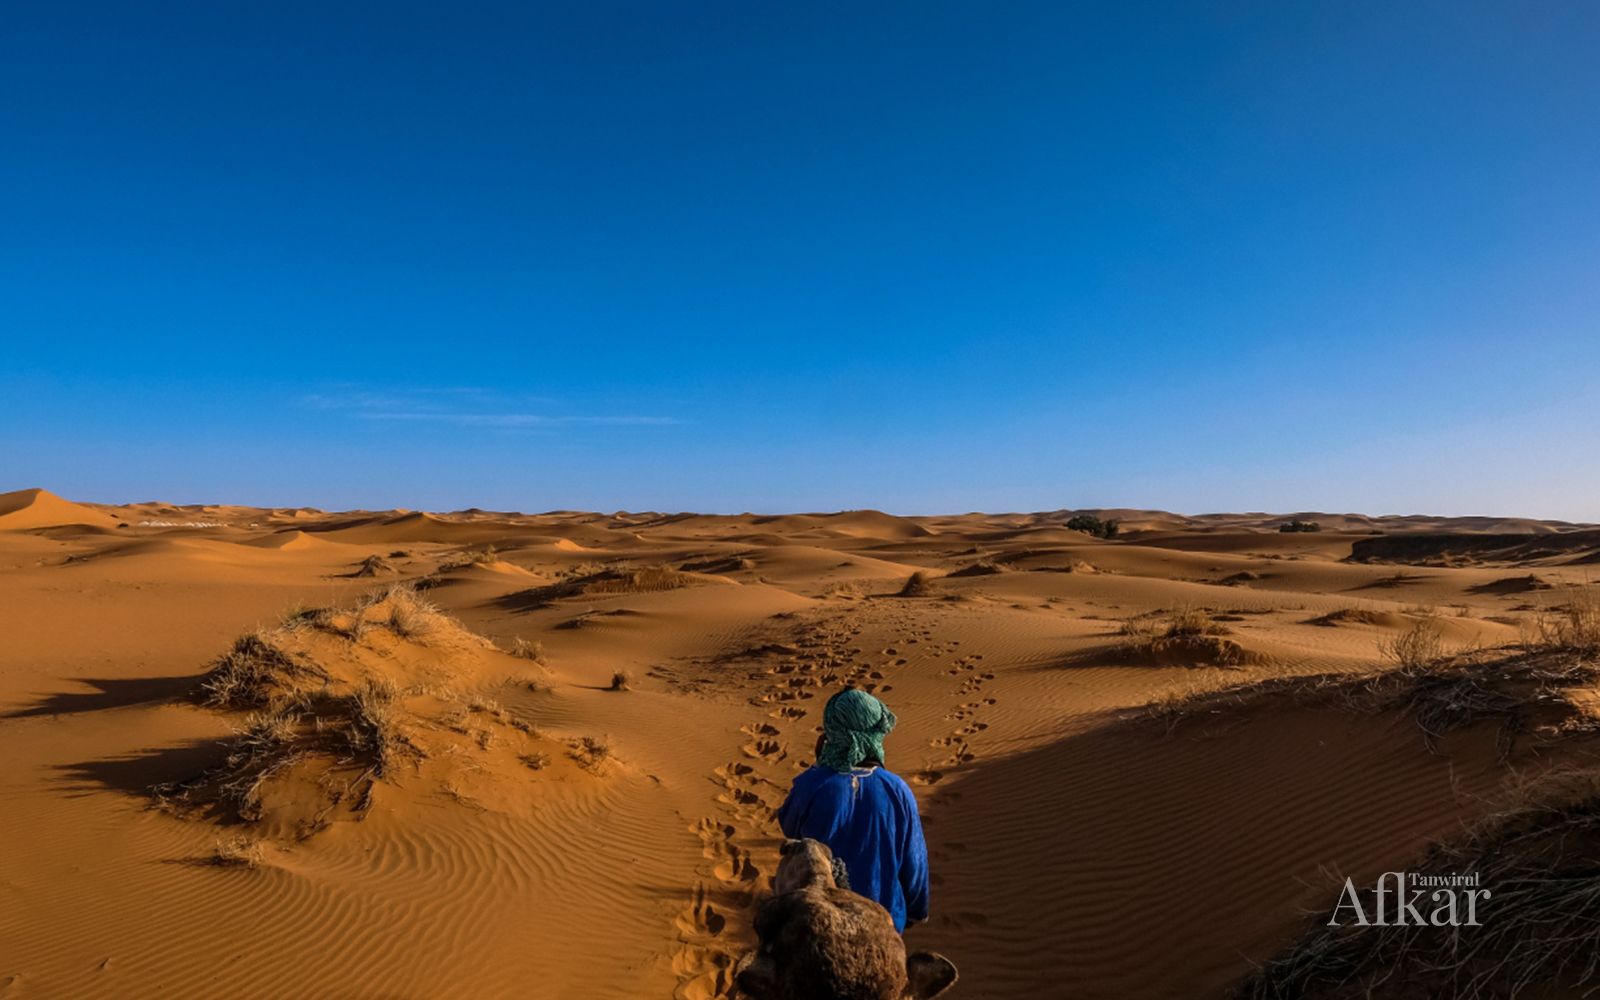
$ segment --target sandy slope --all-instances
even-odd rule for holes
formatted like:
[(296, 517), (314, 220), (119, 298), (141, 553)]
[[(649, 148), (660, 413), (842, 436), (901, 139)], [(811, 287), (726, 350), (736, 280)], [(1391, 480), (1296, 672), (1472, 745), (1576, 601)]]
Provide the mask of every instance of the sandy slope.
[[(1560, 532), (1572, 525), (1322, 516), (1333, 531), (1281, 535), (1282, 516), (1124, 512), (1128, 535), (1107, 543), (1063, 527), (1070, 513), (903, 518), (872, 512), (755, 516), (352, 512), (149, 504), (94, 508), (30, 489), (0, 497), (0, 997), (710, 997), (722, 995), (779, 843), (771, 813), (810, 752), (825, 696), (847, 683), (878, 691), (901, 717), (888, 762), (918, 789), (935, 863), (934, 918), (909, 940), (947, 953), (964, 973), (956, 997), (1214, 997), (1294, 934), (1302, 910), (1325, 904), (1329, 871), (1365, 875), (1407, 863), (1422, 845), (1482, 811), (1506, 777), (1489, 735), (1469, 731), (1431, 755), (1405, 721), (1303, 709), (1227, 719), (1169, 734), (1142, 706), (1244, 680), (1378, 667), (1378, 640), (1436, 618), (1450, 646), (1516, 642), (1522, 622), (1587, 580), (1584, 565), (1455, 565), (1411, 568), (1344, 561), (1370, 531)], [(258, 625), (347, 687), (385, 676), (401, 687), (401, 730), (423, 752), (374, 782), (369, 801), (309, 822), (327, 788), (296, 762), (252, 822), (217, 804), (157, 810), (149, 789), (217, 768), (251, 708), (203, 704), (193, 693), (209, 665)], [(369, 590), (404, 580), (489, 642), (404, 637), (397, 630), (276, 632), (286, 607), (349, 607)], [(1229, 664), (1188, 645), (1130, 654), (1125, 623), (1198, 608), (1234, 650)], [(217, 847), (236, 842), (256, 853), (256, 867), (216, 865)], [(930, 577), (927, 596), (895, 596), (916, 569)], [(541, 644), (541, 662), (511, 656), (517, 640)], [(585, 759), (583, 738), (606, 743), (610, 760)], [(615, 673), (630, 672), (629, 691), (608, 690)]]

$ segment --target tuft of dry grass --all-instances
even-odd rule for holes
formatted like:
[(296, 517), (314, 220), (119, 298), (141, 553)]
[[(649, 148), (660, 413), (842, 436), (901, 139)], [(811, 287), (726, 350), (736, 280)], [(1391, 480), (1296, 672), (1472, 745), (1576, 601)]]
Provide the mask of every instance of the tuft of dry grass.
[(932, 590), (930, 578), (925, 571), (917, 570), (911, 574), (897, 596), (911, 598), (928, 596)]
[(614, 673), (610, 685), (609, 690), (614, 691), (629, 691), (633, 677), (633, 673), (629, 670), (622, 670)]
[(353, 575), (359, 578), (365, 578), (376, 577), (382, 574), (397, 572), (396, 567), (381, 555), (371, 555), (361, 561)]
[(1170, 612), (1139, 615), (1121, 622), (1118, 633), (1122, 640), (1120, 652), (1124, 658), (1138, 658), (1156, 661), (1174, 660), (1230, 666), (1240, 663), (1245, 659), (1244, 649), (1235, 642), (1224, 637), (1232, 633), (1227, 627), (1213, 620), (1209, 610), (1186, 606)]
[(1436, 618), (1429, 616), (1418, 622), (1409, 629), (1392, 637), (1380, 639), (1378, 643), (1379, 652), (1384, 659), (1397, 665), (1401, 670), (1414, 673), (1424, 671), (1442, 659), (1444, 652), (1442, 629)]
[(528, 660), (542, 666), (545, 662), (545, 652), (541, 641), (529, 642), (518, 635), (512, 640), (510, 655), (516, 658)]
[(493, 564), (500, 561), (499, 555), (493, 544), (479, 548), (463, 550), (441, 561), (438, 568), (442, 570), (455, 569), (477, 564)]
[(258, 868), (264, 860), (263, 850), (260, 843), (243, 836), (236, 836), (224, 841), (219, 839), (212, 853), (207, 860), (210, 865), (217, 867), (240, 868), (251, 870)]
[(580, 739), (570, 752), (570, 756), (591, 772), (597, 774), (603, 774), (616, 760), (615, 751), (608, 737), (585, 736)]
[(399, 709), (400, 693), (396, 684), (388, 678), (368, 678), (350, 699), (349, 726), (346, 731), (346, 738), (352, 751), (371, 755), (373, 776), (381, 779), (389, 773), (401, 755), (411, 747), (399, 729)]
[(420, 597), (412, 586), (401, 584), (387, 589), (383, 599), (388, 605), (388, 627), (398, 636), (412, 640), (420, 639), (435, 631), (444, 617), (436, 606)]
[(1539, 641), (1544, 647), (1568, 650), (1586, 656), (1600, 655), (1600, 599), (1590, 590), (1571, 586), (1566, 591), (1564, 604), (1540, 616), (1538, 625)]
[(843, 580), (841, 581), (832, 581), (823, 588), (822, 597), (836, 597), (846, 599), (857, 599), (867, 597), (868, 593), (866, 587), (858, 580)]
[(287, 698), (300, 684), (314, 680), (327, 681), (328, 675), (321, 667), (292, 655), (265, 633), (258, 631), (241, 636), (227, 653), (220, 657), (202, 679), (200, 687), (206, 694), (205, 703), (214, 706), (243, 707), (266, 705)]

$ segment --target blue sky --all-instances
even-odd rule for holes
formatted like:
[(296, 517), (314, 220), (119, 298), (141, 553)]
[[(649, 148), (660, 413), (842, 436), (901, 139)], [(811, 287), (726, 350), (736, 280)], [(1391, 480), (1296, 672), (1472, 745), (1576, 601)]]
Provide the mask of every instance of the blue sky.
[(1064, 3), (62, 3), (0, 13), (0, 395), (0, 490), (39, 485), (79, 499), (427, 508), (784, 510), (876, 507), (904, 513), (1132, 506), (1217, 510), (1497, 513), (1600, 521), (1600, 59), (1600, 7), (1586, 2)]

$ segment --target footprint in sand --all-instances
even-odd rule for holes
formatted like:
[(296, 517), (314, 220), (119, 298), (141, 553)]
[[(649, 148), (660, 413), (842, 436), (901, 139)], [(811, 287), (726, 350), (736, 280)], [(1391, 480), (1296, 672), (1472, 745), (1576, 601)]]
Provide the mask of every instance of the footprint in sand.
[(733, 955), (719, 948), (690, 945), (673, 957), (673, 969), (682, 981), (674, 995), (681, 1000), (712, 1000), (730, 995), (732, 984)]
[(676, 924), (685, 935), (713, 937), (720, 934), (726, 925), (726, 918), (706, 899), (706, 888), (702, 882), (696, 886), (692, 905), (677, 916)]
[(742, 748), (745, 754), (751, 757), (771, 763), (779, 763), (788, 756), (785, 747), (776, 740), (768, 739), (756, 739)]
[(769, 717), (774, 718), (791, 720), (803, 718), (807, 713), (806, 709), (791, 706), (779, 707), (774, 711), (769, 713)]

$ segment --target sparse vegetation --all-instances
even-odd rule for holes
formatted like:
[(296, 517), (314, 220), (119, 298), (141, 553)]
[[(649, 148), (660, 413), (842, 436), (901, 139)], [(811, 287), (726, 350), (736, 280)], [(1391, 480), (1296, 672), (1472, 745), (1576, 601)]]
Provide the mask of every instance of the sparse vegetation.
[(912, 573), (900, 591), (898, 597), (927, 597), (931, 591), (930, 579), (926, 571), (918, 570)]
[(1114, 539), (1119, 533), (1120, 529), (1119, 522), (1114, 519), (1103, 520), (1091, 515), (1076, 515), (1068, 520), (1065, 526), (1069, 529), (1083, 532), (1097, 538), (1106, 539)]
[(499, 555), (494, 545), (488, 545), (478, 548), (463, 550), (442, 560), (439, 565), (439, 570), (448, 570), (461, 568), (477, 564), (493, 564), (500, 561)]
[(355, 577), (375, 577), (383, 574), (397, 572), (396, 568), (383, 556), (373, 555), (362, 560), (354, 574)]
[(585, 768), (596, 774), (603, 774), (615, 761), (615, 753), (609, 737), (584, 736), (573, 746), (569, 755)]
[(1126, 658), (1139, 658), (1157, 662), (1171, 660), (1186, 663), (1206, 663), (1231, 667), (1246, 660), (1244, 649), (1237, 643), (1224, 637), (1232, 633), (1227, 627), (1213, 620), (1208, 609), (1187, 606), (1173, 611), (1136, 616), (1121, 622), (1118, 633), (1122, 638), (1121, 654)]
[(1321, 525), (1317, 522), (1310, 522), (1293, 519), (1281, 525), (1278, 530), (1282, 533), (1309, 533), (1322, 531)]
[(1573, 587), (1565, 592), (1565, 603), (1539, 617), (1540, 643), (1546, 647), (1568, 649), (1587, 656), (1600, 655), (1600, 601), (1591, 590)]
[[(1331, 926), (1333, 911), (1315, 917), (1308, 932), (1285, 952), (1261, 965), (1233, 994), (1236, 1000), (1337, 1000), (1371, 996), (1398, 997), (1508, 998), (1523, 995), (1587, 995), (1600, 969), (1600, 920), (1595, 919), (1600, 886), (1600, 770), (1554, 770), (1517, 792), (1511, 804), (1481, 821), (1458, 839), (1433, 845), (1420, 863), (1408, 869), (1422, 875), (1475, 874), (1478, 883), (1492, 891), (1493, 916), (1470, 928), (1403, 921), (1362, 925), (1346, 914), (1341, 926)], [(1360, 893), (1367, 913), (1375, 912), (1375, 886)]]
[(268, 634), (257, 631), (240, 637), (229, 651), (217, 660), (201, 681), (201, 688), (205, 693), (205, 703), (212, 706), (248, 707), (272, 704), (305, 682), (326, 680), (328, 675), (320, 666), (288, 653)]
[(630, 690), (633, 675), (631, 670), (622, 670), (614, 673), (608, 690), (621, 692)]
[(841, 581), (833, 581), (823, 587), (822, 596), (827, 597), (837, 597), (847, 599), (856, 599), (868, 596), (866, 588), (859, 580), (843, 580)]
[(1442, 628), (1435, 618), (1428, 616), (1405, 631), (1395, 636), (1378, 640), (1378, 647), (1381, 655), (1398, 666), (1401, 670), (1414, 673), (1424, 671), (1440, 660), (1444, 653)]
[(509, 654), (516, 658), (528, 660), (540, 665), (545, 665), (545, 653), (541, 641), (530, 642), (518, 636), (513, 638)]

